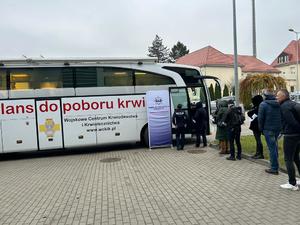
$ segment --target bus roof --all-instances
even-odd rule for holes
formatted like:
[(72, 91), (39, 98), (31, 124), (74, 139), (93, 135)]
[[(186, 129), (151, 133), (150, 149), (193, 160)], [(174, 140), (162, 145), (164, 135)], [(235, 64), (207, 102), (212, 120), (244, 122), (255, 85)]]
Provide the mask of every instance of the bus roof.
[(157, 58), (152, 57), (138, 58), (122, 57), (124, 58), (115, 58), (93, 57), (85, 57), (87, 58), (81, 57), (71, 57), (67, 58), (34, 58), (12, 59), (0, 59), (0, 66), (20, 66), (24, 65), (25, 66), (32, 65), (36, 66), (42, 64), (40, 65), (59, 64), (67, 65), (76, 64), (130, 64), (152, 64), (157, 62)]

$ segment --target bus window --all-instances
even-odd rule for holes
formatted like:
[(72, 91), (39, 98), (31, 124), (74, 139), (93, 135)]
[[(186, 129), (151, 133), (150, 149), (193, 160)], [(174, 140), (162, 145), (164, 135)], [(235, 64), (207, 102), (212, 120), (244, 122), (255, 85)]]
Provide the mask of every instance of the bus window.
[(171, 90), (170, 88), (170, 93), (173, 104), (174, 109), (176, 109), (178, 104), (182, 104), (182, 108), (185, 109), (189, 108), (188, 107), (188, 102), (186, 90), (185, 88), (172, 88)]
[(164, 85), (175, 84), (174, 80), (172, 78), (151, 73), (147, 72), (137, 71), (135, 73), (135, 84), (138, 85), (142, 86), (159, 85)]
[(200, 74), (198, 70), (194, 69), (178, 67), (165, 66), (162, 68), (170, 70), (177, 73), (182, 77), (184, 81), (187, 85), (190, 84), (202, 84), (202, 82), (203, 81), (199, 80)]
[(7, 88), (7, 83), (6, 74), (6, 70), (2, 69), (0, 71), (0, 90), (6, 90)]
[(102, 75), (104, 83), (104, 86), (110, 86), (108, 87), (117, 86), (133, 86), (133, 71), (127, 69), (117, 68), (103, 68)]
[(14, 70), (10, 70), (10, 89), (13, 90), (19, 90), (32, 89), (33, 87), (32, 83), (33, 75), (33, 69), (12, 69)]
[(31, 69), (14, 69), (10, 70), (10, 89), (13, 90), (39, 89), (51, 89), (67, 87), (73, 87), (73, 77), (72, 72), (70, 68), (35, 68)]
[(75, 68), (76, 86), (77, 87), (97, 87), (97, 69), (94, 67), (78, 67), (76, 68)]
[(206, 102), (205, 91), (204, 87), (189, 87), (188, 90), (189, 97), (190, 101), (192, 104), (196, 104), (197, 102), (201, 102), (203, 103), (203, 107), (207, 106), (206, 105)]
[(62, 75), (61, 70), (62, 72), (62, 68), (34, 68), (33, 70), (33, 74), (32, 85), (33, 89), (49, 89), (62, 88), (63, 86), (63, 82)]

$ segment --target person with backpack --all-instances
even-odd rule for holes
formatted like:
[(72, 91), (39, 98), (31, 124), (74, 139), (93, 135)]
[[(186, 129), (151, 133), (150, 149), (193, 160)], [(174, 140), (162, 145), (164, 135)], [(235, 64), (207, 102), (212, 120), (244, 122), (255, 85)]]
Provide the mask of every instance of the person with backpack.
[(226, 125), (222, 120), (224, 116), (228, 109), (228, 102), (224, 100), (221, 100), (217, 102), (217, 111), (215, 115), (215, 122), (217, 126), (216, 137), (217, 140), (219, 140), (219, 146), (220, 150), (219, 154), (225, 154), (229, 153), (228, 150), (228, 134), (227, 130)]
[(299, 190), (300, 180), (296, 181), (294, 162), (296, 166), (300, 176), (300, 160), (299, 156), (300, 146), (300, 119), (297, 112), (295, 107), (298, 103), (291, 101), (289, 97), (289, 92), (285, 89), (281, 89), (277, 94), (276, 98), (280, 105), (282, 116), (283, 127), (282, 132), (283, 138), (283, 147), (285, 164), (287, 169), (289, 179), (288, 183), (280, 185), (281, 188), (287, 189), (294, 190), (294, 191)]
[(259, 130), (263, 132), (268, 147), (270, 158), (270, 168), (265, 170), (265, 172), (274, 175), (279, 175), (278, 168), (279, 170), (278, 157), (278, 145), (277, 141), (281, 130), (281, 113), (280, 106), (275, 97), (272, 90), (265, 89), (263, 92), (264, 101), (259, 105), (258, 116), (258, 120)]
[[(230, 156), (225, 159), (230, 160), (237, 160), (235, 159), (241, 160), (241, 155), (242, 151), (240, 139), (241, 131), (241, 125), (244, 123), (245, 119), (244, 114), (243, 116), (242, 108), (239, 106), (236, 107), (232, 102), (229, 106), (229, 110), (227, 112), (224, 117), (224, 121), (227, 125), (229, 140), (230, 152)], [(235, 149), (234, 142), (236, 143), (237, 149), (237, 154), (235, 158)]]
[(196, 111), (194, 116), (194, 120), (196, 131), (196, 147), (199, 147), (200, 145), (200, 136), (202, 136), (203, 146), (204, 147), (208, 146), (207, 145), (206, 132), (207, 127), (208, 117), (206, 110), (203, 107), (203, 106), (202, 102), (198, 102), (196, 105)]
[(185, 141), (185, 130), (187, 126), (187, 117), (186, 113), (182, 110), (182, 104), (178, 104), (176, 109), (173, 115), (172, 121), (175, 126), (176, 132), (176, 142), (177, 150), (182, 150), (184, 149)]
[(247, 114), (250, 119), (251, 120), (249, 129), (252, 130), (254, 136), (256, 141), (256, 151), (255, 155), (252, 156), (253, 159), (264, 159), (263, 151), (263, 147), (261, 139), (261, 134), (263, 133), (259, 130), (258, 123), (258, 117), (257, 119), (258, 113), (258, 109), (260, 104), (263, 100), (263, 97), (260, 95), (256, 95), (251, 99), (252, 101), (253, 106), (251, 110), (249, 110)]

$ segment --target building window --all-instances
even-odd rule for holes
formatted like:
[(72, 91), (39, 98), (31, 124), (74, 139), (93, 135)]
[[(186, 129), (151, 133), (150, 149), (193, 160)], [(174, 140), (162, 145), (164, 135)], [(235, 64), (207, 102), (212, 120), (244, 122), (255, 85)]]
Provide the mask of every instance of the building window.
[(290, 92), (294, 92), (294, 86), (291, 86), (290, 88)]

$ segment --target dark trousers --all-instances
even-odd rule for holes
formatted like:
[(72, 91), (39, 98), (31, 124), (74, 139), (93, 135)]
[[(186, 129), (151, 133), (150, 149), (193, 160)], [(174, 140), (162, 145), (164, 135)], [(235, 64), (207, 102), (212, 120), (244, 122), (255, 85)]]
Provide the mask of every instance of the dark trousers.
[(185, 144), (185, 136), (184, 129), (182, 129), (178, 128), (177, 130), (176, 128), (176, 142), (177, 150), (183, 149)]
[(284, 154), (284, 158), (288, 174), (289, 179), (289, 183), (292, 185), (296, 185), (295, 170), (294, 163), (295, 163), (299, 173), (300, 175), (300, 161), (299, 157), (300, 145), (300, 135), (296, 136), (286, 136), (285, 134), (283, 142)]
[(254, 136), (256, 141), (256, 154), (254, 155), (263, 156), (263, 147), (261, 139), (261, 134), (263, 134), (259, 131), (253, 131)]
[(240, 127), (237, 127), (229, 129), (229, 136), (230, 152), (230, 157), (236, 158), (235, 157), (235, 149), (234, 142), (236, 143), (237, 147), (237, 157), (240, 158), (241, 156), (241, 146), (240, 139), (241, 129)]
[(203, 145), (206, 146), (207, 146), (206, 132), (205, 128), (204, 130), (196, 131), (196, 147), (200, 147), (199, 146), (201, 142), (201, 140), (200, 136), (202, 136)]

